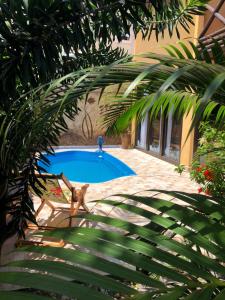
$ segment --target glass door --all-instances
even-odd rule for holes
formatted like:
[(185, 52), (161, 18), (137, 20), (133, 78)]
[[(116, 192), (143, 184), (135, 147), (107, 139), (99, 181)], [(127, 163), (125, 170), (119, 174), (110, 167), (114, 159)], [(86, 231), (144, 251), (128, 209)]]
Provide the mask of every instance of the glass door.
[(147, 134), (148, 124), (148, 114), (147, 114), (143, 121), (139, 124), (137, 130), (138, 128), (137, 133), (137, 146), (141, 148), (146, 149)]
[(137, 130), (137, 141), (136, 145), (140, 148), (147, 150), (158, 157), (173, 162), (179, 162), (180, 157), (182, 128), (182, 118), (178, 119), (171, 111), (166, 118), (160, 112), (157, 118), (150, 120), (149, 113), (148, 113), (143, 121), (138, 125)]
[(161, 130), (161, 120), (160, 115), (155, 119), (154, 119), (150, 122), (149, 131), (149, 140), (148, 142), (149, 150), (154, 152), (160, 154), (161, 140), (160, 142)]
[(174, 117), (172, 112), (170, 112), (168, 116), (165, 120), (164, 122), (164, 126), (163, 151), (163, 155), (166, 157), (171, 159), (175, 161), (179, 161), (180, 153), (181, 138), (182, 130), (182, 121), (175, 116)]

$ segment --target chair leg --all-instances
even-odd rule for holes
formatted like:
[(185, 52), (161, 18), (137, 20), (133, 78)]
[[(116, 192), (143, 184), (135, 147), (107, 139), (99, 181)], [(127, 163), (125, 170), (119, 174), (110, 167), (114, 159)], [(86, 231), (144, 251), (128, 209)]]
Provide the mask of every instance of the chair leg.
[(45, 199), (45, 203), (54, 211), (55, 210), (55, 206), (47, 199)]
[(35, 213), (35, 217), (37, 217), (40, 212), (43, 208), (45, 204), (45, 200), (43, 199), (41, 199), (41, 203), (36, 212)]
[(82, 200), (81, 204), (85, 211), (89, 213), (89, 210), (87, 206), (86, 207), (85, 199), (85, 195), (89, 186), (87, 183), (86, 185), (82, 186), (81, 190), (82, 192)]
[(74, 203), (71, 198), (71, 205), (70, 212), (69, 223), (69, 227), (72, 227), (72, 219), (74, 215)]
[(54, 212), (55, 208), (53, 204), (52, 206), (52, 203), (46, 199), (41, 199), (41, 203), (35, 214), (35, 217), (37, 217), (40, 212), (43, 208), (45, 204), (48, 205)]
[(80, 190), (76, 192), (77, 205), (75, 209), (74, 215), (76, 215), (77, 214), (80, 207), (81, 205), (88, 213), (89, 211), (85, 203), (85, 195), (87, 191), (87, 188), (90, 186), (87, 184), (83, 186), (82, 186)]
[(57, 241), (42, 241), (38, 242), (40, 241), (24, 240), (18, 240), (15, 245), (16, 248), (20, 248), (19, 247), (34, 245), (35, 246), (47, 246), (56, 247), (60, 247), (60, 248), (65, 246), (65, 242), (63, 240)]
[(79, 199), (77, 202), (76, 208), (75, 208), (74, 212), (74, 216), (76, 216), (80, 207), (82, 204), (82, 199)]
[(82, 207), (83, 207), (85, 211), (89, 213), (89, 210), (85, 203), (84, 198), (82, 202)]

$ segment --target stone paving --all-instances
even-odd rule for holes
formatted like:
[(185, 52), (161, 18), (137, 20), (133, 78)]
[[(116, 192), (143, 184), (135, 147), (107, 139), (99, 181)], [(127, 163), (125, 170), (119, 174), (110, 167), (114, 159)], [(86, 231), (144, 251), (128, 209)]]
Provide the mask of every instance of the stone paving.
[[(109, 197), (119, 193), (132, 194), (136, 193), (141, 195), (144, 194), (150, 195), (154, 192), (146, 192), (146, 190), (153, 189), (172, 190), (188, 192), (196, 192), (197, 188), (196, 184), (190, 181), (188, 171), (180, 175), (174, 171), (175, 166), (167, 162), (158, 159), (150, 155), (136, 149), (131, 149), (127, 150), (119, 148), (107, 148), (106, 151), (121, 160), (134, 170), (137, 175), (135, 176), (124, 177), (112, 180), (108, 182), (95, 184), (90, 184), (86, 196), (86, 202), (91, 212), (106, 215), (128, 219), (128, 215), (125, 212), (117, 208), (112, 209), (110, 205), (97, 204), (91, 201)], [(49, 208), (46, 205), (39, 216), (39, 223), (51, 226), (62, 226), (66, 225), (64, 221), (66, 217), (63, 213), (52, 214)], [(137, 218), (137, 215), (129, 215), (129, 220), (138, 224), (146, 223), (146, 220)], [(40, 204), (40, 199), (34, 198), (36, 208)], [(73, 182), (73, 183), (78, 189), (81, 185), (81, 184)], [(88, 151), (95, 151), (96, 149), (92, 150), (88, 149)], [(120, 200), (117, 196), (116, 200)]]

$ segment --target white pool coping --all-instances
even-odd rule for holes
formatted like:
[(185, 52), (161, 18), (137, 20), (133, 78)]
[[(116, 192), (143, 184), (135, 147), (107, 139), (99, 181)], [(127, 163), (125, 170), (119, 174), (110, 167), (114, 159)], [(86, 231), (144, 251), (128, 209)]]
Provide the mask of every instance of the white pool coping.
[[(54, 146), (53, 148), (55, 151), (60, 150), (72, 150), (77, 149), (75, 150), (83, 149), (81, 150), (86, 149), (98, 150), (98, 146), (96, 145), (84, 146), (86, 145), (75, 146), (71, 146), (71, 145), (69, 146)], [(118, 145), (105, 145), (107, 146), (103, 146), (103, 150), (106, 149), (123, 149)]]

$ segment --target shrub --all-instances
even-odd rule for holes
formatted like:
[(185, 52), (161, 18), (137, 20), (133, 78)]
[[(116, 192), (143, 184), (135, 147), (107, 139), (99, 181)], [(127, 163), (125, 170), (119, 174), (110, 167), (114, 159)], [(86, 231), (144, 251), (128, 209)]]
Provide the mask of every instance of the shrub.
[(195, 157), (192, 163), (192, 168), (190, 173), (191, 179), (197, 182), (200, 186), (198, 190), (199, 193), (203, 192), (214, 197), (219, 198), (225, 200), (225, 131), (216, 129), (211, 126), (208, 122), (201, 124), (199, 128), (201, 136), (199, 140), (199, 145), (197, 149)]

